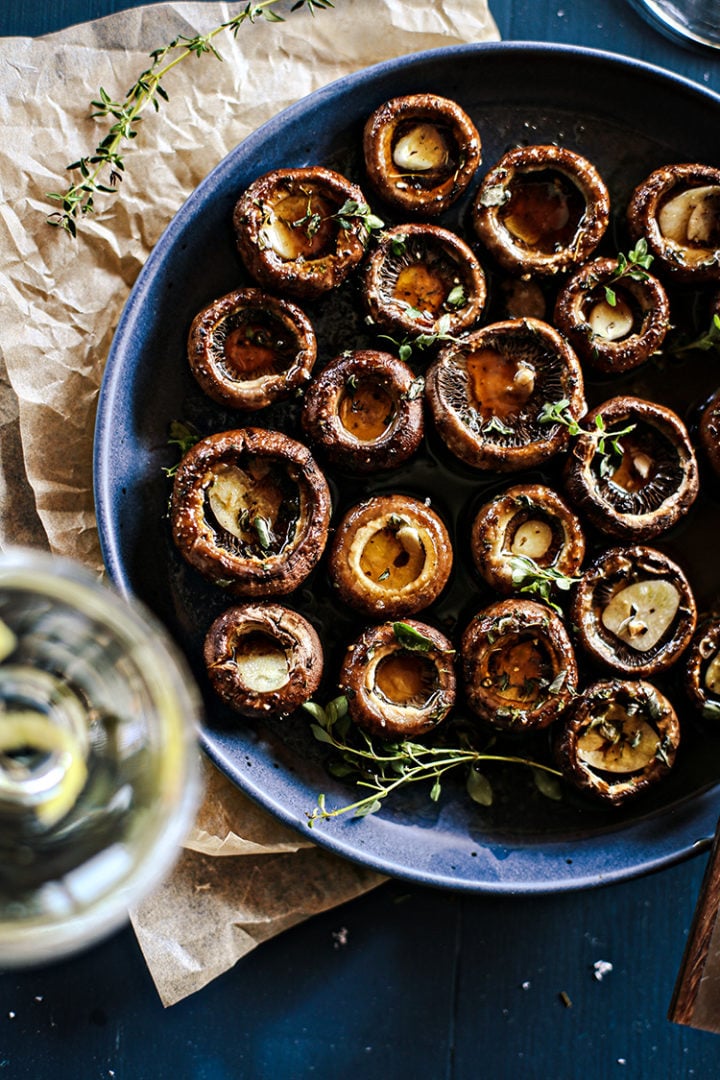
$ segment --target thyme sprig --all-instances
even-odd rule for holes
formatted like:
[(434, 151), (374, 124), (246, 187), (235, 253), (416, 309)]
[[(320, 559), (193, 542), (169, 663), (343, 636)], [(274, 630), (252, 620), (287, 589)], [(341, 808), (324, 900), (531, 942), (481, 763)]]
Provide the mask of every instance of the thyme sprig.
[(538, 416), (539, 423), (556, 423), (565, 426), (572, 437), (583, 436), (595, 443), (595, 453), (601, 456), (600, 475), (604, 477), (612, 475), (624, 453), (620, 439), (634, 431), (636, 424), (630, 424), (619, 430), (609, 430), (605, 428), (605, 420), (600, 412), (595, 417), (593, 428), (583, 428), (579, 422), (569, 411), (570, 399), (563, 399), (552, 403), (546, 402)]
[(193, 426), (178, 420), (172, 420), (169, 425), (168, 446), (178, 446), (180, 456), (174, 465), (167, 467), (163, 467), (163, 471), (167, 477), (174, 477), (184, 454), (196, 444), (202, 436)]
[(671, 344), (669, 351), (674, 355), (680, 355), (693, 351), (720, 351), (720, 315), (714, 313), (708, 329), (693, 339), (680, 340), (675, 344)]
[(368, 794), (346, 805), (328, 809), (325, 794), (318, 795), (317, 805), (307, 816), (310, 828), (319, 820), (328, 820), (349, 814), (358, 819), (377, 812), (388, 797), (411, 784), (422, 782), (431, 784), (430, 795), (431, 801), (438, 801), (442, 792), (442, 782), (447, 773), (462, 766), (468, 770), (467, 789), (471, 798), (484, 806), (492, 803), (492, 788), (486, 776), (477, 767), (485, 762), (503, 762), (531, 768), (538, 790), (549, 797), (557, 798), (556, 782), (563, 775), (555, 768), (518, 756), (492, 753), (466, 745), (456, 746), (430, 746), (407, 740), (395, 742), (375, 740), (351, 723), (346, 696), (339, 696), (323, 707), (314, 702), (305, 703), (304, 708), (313, 718), (311, 729), (315, 738), (336, 752), (329, 765), (331, 773), (338, 778), (354, 777), (357, 787), (367, 790)]
[(422, 352), (440, 343), (449, 343), (462, 344), (462, 339), (450, 333), (451, 317), (450, 313), (445, 313), (438, 319), (435, 331), (413, 335), (407, 335), (400, 339), (395, 338), (389, 335), (380, 335), (381, 338), (390, 342), (397, 348), (399, 359), (405, 362), (409, 362), (415, 351)]
[(325, 221), (336, 221), (341, 230), (347, 231), (351, 229), (354, 221), (361, 222), (367, 234), (384, 229), (385, 222), (374, 213), (368, 205), (353, 199), (346, 199), (342, 206), (333, 214), (323, 215), (312, 210), (312, 195), (308, 195), (306, 214), (290, 222), (291, 228), (302, 229), (311, 240), (318, 232)]
[(622, 279), (627, 278), (637, 281), (643, 281), (648, 279), (648, 271), (653, 261), (653, 256), (649, 253), (646, 239), (641, 237), (633, 249), (626, 254), (620, 252), (617, 257), (617, 265), (611, 276), (611, 283), (604, 286), (605, 297), (608, 304), (614, 308), (617, 303), (617, 294), (612, 286)]
[[(63, 229), (71, 237), (77, 236), (77, 217), (94, 212), (96, 194), (116, 194), (125, 170), (122, 147), (136, 138), (143, 111), (150, 105), (158, 113), (162, 104), (170, 99), (162, 81), (176, 66), (191, 56), (200, 57), (206, 54), (223, 60), (213, 41), (222, 33), (228, 31), (235, 37), (244, 22), (253, 23), (260, 19), (270, 22), (285, 22), (284, 18), (274, 9), (281, 0), (259, 0), (254, 3), (249, 2), (240, 12), (203, 35), (192, 38), (180, 35), (164, 46), (149, 53), (151, 65), (142, 72), (123, 100), (114, 100), (104, 88), (100, 88), (99, 97), (91, 102), (93, 108), (92, 117), (111, 121), (110, 128), (92, 153), (69, 164), (66, 171), (79, 173), (79, 178), (64, 191), (46, 193), (49, 199), (60, 204), (60, 209), (48, 215), (48, 224)], [(334, 6), (332, 0), (296, 0), (290, 11), (306, 7), (311, 13)]]
[(522, 593), (538, 596), (555, 611), (562, 615), (562, 608), (551, 599), (554, 589), (567, 593), (581, 578), (564, 574), (555, 567), (542, 567), (530, 557), (525, 555), (512, 555), (508, 560), (513, 585)]

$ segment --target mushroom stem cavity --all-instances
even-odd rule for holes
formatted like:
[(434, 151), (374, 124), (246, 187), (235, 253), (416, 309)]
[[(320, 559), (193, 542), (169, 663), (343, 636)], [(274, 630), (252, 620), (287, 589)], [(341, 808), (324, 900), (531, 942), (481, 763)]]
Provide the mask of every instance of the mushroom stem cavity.
[(382, 658), (372, 671), (375, 690), (391, 704), (402, 706), (425, 707), (438, 690), (437, 668), (433, 662), (420, 653), (400, 650)]
[(705, 672), (704, 685), (708, 692), (716, 696), (720, 696), (720, 651), (717, 651), (708, 664)]
[(296, 528), (299, 503), (299, 491), (284, 471), (270, 466), (265, 462), (248, 462), (245, 469), (233, 464), (222, 464), (215, 471), (207, 490), (208, 507), (222, 532), (239, 541), (248, 552), (252, 551), (256, 557), (262, 558), (270, 552), (280, 552), (292, 539)]
[(493, 417), (503, 419), (518, 412), (531, 396), (535, 387), (536, 373), (531, 363), (513, 354), (486, 347), (470, 353), (466, 361), (468, 377), (469, 402), (485, 423)]
[(568, 244), (575, 234), (585, 210), (585, 202), (579, 190), (567, 177), (550, 170), (534, 170), (518, 176), (509, 189), (511, 195), (499, 210), (499, 216), (508, 230), (517, 240), (531, 248), (550, 253)]
[(338, 416), (343, 427), (352, 436), (362, 442), (374, 442), (386, 432), (392, 423), (395, 415), (396, 404), (388, 390), (376, 381), (369, 378), (353, 380), (341, 393), (338, 403)]
[(284, 260), (294, 260), (300, 258), (316, 258), (333, 243), (337, 227), (332, 215), (333, 209), (330, 204), (312, 189), (306, 188), (290, 194), (278, 202), (268, 212), (261, 233), (261, 242), (270, 247)]
[(421, 534), (418, 529), (406, 524), (398, 527), (396, 522), (387, 523), (385, 519), (370, 522), (356, 539), (355, 559), (362, 573), (386, 589), (404, 588), (420, 576), (425, 565), (426, 555)]

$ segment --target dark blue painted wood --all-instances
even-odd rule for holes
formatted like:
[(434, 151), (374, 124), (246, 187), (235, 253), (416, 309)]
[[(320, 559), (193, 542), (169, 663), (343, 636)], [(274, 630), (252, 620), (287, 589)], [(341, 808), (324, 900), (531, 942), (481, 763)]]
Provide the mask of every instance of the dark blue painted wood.
[[(162, 1010), (131, 931), (125, 930), (81, 957), (43, 969), (0, 975), (0, 1080), (91, 1080), (192, 1080), (329, 1078), (473, 1080), (481, 1076), (528, 1080), (712, 1078), (720, 1075), (719, 1037), (669, 1024), (665, 1017), (706, 861), (702, 856), (653, 876), (585, 893), (527, 899), (458, 896), (391, 882), (360, 900), (316, 918), (263, 946), (200, 993), (170, 1010)], [(720, 91), (720, 58), (663, 39), (621, 0), (489, 0), (503, 38), (555, 41), (601, 48), (656, 63)], [(0, 5), (0, 36), (45, 33), (135, 4), (120, 0), (5, 0)], [(613, 965), (601, 981), (595, 978), (594, 964), (602, 960)]]

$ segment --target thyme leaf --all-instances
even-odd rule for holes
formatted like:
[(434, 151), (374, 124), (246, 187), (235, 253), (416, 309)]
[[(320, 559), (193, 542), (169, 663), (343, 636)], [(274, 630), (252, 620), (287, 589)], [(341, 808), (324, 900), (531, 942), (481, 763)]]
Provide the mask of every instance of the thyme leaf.
[[(109, 121), (109, 127), (93, 152), (67, 165), (67, 171), (80, 174), (63, 192), (47, 192), (47, 199), (59, 204), (59, 209), (49, 214), (46, 220), (51, 226), (60, 228), (73, 238), (77, 236), (77, 218), (95, 212), (95, 194), (116, 195), (126, 169), (122, 151), (125, 144), (137, 138), (143, 111), (150, 105), (158, 113), (162, 104), (170, 100), (162, 82), (174, 68), (189, 57), (199, 57), (208, 54), (219, 60), (223, 59), (213, 41), (223, 32), (228, 31), (235, 37), (244, 23), (253, 23), (261, 19), (275, 24), (286, 20), (273, 9), (280, 0), (260, 0), (249, 3), (234, 16), (204, 34), (192, 38), (180, 35), (163, 47), (149, 53), (150, 64), (138, 77), (123, 99), (115, 100), (105, 88), (100, 88), (98, 98), (91, 102), (93, 118)], [(332, 0), (296, 0), (290, 10), (307, 9), (311, 14), (334, 6)]]
[(428, 652), (432, 650), (436, 647), (433, 641), (410, 625), (403, 622), (394, 622), (392, 625), (394, 635), (399, 644), (406, 649), (413, 651)]
[(252, 525), (257, 535), (259, 545), (263, 550), (267, 550), (271, 545), (271, 535), (269, 522), (263, 516), (258, 516), (253, 519)]

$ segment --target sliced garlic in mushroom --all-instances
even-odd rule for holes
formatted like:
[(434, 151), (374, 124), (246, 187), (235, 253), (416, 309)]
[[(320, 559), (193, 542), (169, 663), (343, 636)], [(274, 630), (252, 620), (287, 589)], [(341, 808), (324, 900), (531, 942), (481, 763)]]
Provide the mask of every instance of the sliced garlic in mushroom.
[(239, 520), (247, 509), (247, 501), (246, 497), (248, 478), (244, 472), (235, 466), (224, 466), (216, 471), (207, 492), (209, 505), (218, 524), (230, 534), (239, 538), (244, 534)]
[(623, 708), (609, 709), (608, 715), (599, 724), (590, 726), (578, 740), (578, 759), (591, 768), (600, 769), (605, 772), (627, 774), (643, 769), (655, 758), (659, 742), (658, 735), (646, 720), (637, 714), (631, 717)]
[(236, 646), (234, 658), (240, 680), (249, 690), (260, 693), (265, 693), (277, 690), (287, 684), (290, 674), (287, 654), (278, 644), (266, 635), (258, 633), (250, 633), (241, 637)]
[(660, 209), (658, 215), (658, 222), (662, 235), (667, 239), (681, 245), (689, 242), (701, 246), (714, 246), (718, 236), (720, 212), (720, 187), (716, 185), (688, 188), (668, 200)]
[(537, 519), (531, 519), (522, 523), (514, 534), (510, 549), (513, 555), (523, 555), (534, 560), (541, 559), (546, 553), (554, 541), (554, 532), (548, 523)]
[(640, 580), (620, 590), (604, 609), (601, 619), (604, 627), (638, 652), (647, 652), (656, 645), (673, 622), (680, 603), (680, 595), (674, 585), (667, 580)]
[(422, 172), (440, 168), (445, 165), (448, 158), (448, 149), (442, 134), (435, 125), (428, 123), (418, 123), (403, 135), (394, 146), (392, 155), (394, 164), (401, 170), (411, 172)]
[(633, 314), (628, 304), (620, 298), (617, 298), (616, 304), (612, 305), (605, 299), (595, 304), (590, 312), (588, 321), (594, 336), (610, 341), (617, 341), (627, 336), (632, 332), (634, 324)]

